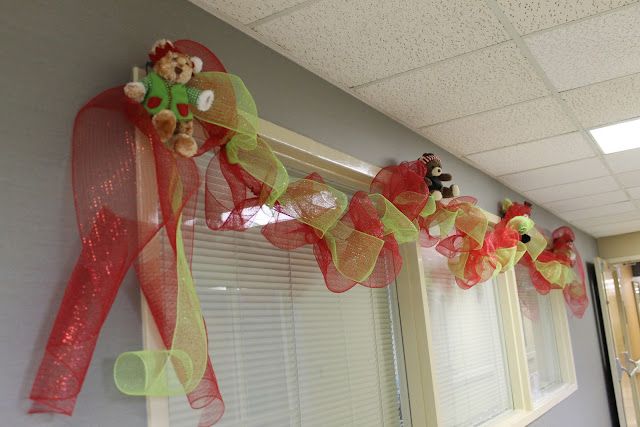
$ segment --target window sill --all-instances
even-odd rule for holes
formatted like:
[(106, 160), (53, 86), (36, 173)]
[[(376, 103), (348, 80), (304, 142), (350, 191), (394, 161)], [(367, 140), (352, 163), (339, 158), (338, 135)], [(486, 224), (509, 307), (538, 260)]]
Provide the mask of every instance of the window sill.
[(519, 410), (514, 410), (481, 425), (484, 427), (523, 427), (528, 425), (568, 397), (577, 390), (577, 384), (564, 384), (539, 400), (535, 402), (535, 406), (531, 411)]

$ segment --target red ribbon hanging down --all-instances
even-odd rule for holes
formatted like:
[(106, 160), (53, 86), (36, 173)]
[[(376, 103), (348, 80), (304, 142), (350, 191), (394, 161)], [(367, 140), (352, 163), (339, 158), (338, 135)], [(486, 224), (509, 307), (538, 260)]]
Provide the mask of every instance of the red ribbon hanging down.
[[(73, 130), (72, 157), (74, 198), (82, 249), (69, 281), (30, 394), (33, 403), (30, 413), (51, 412), (71, 415), (81, 388), (101, 329), (125, 274), (134, 261), (140, 284), (165, 346), (170, 347), (176, 322), (175, 315), (177, 276), (175, 261), (176, 227), (179, 217), (183, 219), (185, 248), (189, 257), (192, 242), (196, 195), (200, 175), (194, 160), (177, 157), (161, 143), (145, 110), (125, 97), (122, 86), (105, 91), (86, 104), (77, 115)], [(199, 426), (210, 426), (222, 416), (224, 406), (210, 360), (198, 386), (187, 396), (193, 409), (202, 409)], [(216, 56), (197, 42), (179, 41), (175, 44), (185, 52), (201, 57), (206, 71), (226, 71)], [(226, 141), (228, 131), (210, 124), (200, 123), (207, 137), (198, 154)], [(175, 206), (176, 185), (181, 187), (179, 206)], [(173, 250), (167, 250), (164, 239), (169, 241)]]

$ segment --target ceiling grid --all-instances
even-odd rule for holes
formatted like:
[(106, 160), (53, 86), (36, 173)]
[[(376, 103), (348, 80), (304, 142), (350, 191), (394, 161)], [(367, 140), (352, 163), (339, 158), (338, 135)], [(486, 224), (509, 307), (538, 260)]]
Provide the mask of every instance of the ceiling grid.
[(581, 229), (597, 237), (640, 230), (640, 148), (605, 156), (592, 137), (588, 129), (640, 117), (640, 16), (639, 0), (484, 0), (435, 0), (427, 2), (414, 0), (191, 0), (192, 2), (423, 136)]

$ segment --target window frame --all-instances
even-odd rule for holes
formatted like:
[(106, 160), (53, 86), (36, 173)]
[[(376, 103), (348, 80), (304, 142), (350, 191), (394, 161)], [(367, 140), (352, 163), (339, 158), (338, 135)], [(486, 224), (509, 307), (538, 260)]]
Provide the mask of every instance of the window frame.
[[(394, 315), (400, 324), (398, 359), (400, 372), (405, 372), (406, 378), (400, 384), (408, 390), (401, 390), (401, 403), (411, 426), (438, 426), (437, 390), (432, 367), (433, 360), (430, 355), (431, 337), (428, 302), (419, 243), (401, 244), (401, 253), (405, 262), (392, 293), (392, 301), (398, 308)], [(563, 384), (534, 405), (529, 386), (529, 376), (515, 274), (512, 269), (498, 276), (498, 294), (503, 324), (514, 410), (485, 424), (492, 427), (513, 426), (525, 426), (542, 415), (577, 390), (577, 383), (567, 315), (561, 290), (550, 292)], [(260, 118), (259, 132), (286, 166), (301, 169), (311, 168), (327, 178), (337, 180), (354, 189), (368, 189), (371, 180), (378, 172), (380, 168)], [(165, 397), (146, 397), (147, 425), (151, 427), (169, 427), (169, 399)], [(162, 342), (143, 296), (141, 302), (142, 336), (144, 349), (162, 349)], [(490, 223), (496, 224), (500, 218), (495, 215), (485, 212)], [(140, 73), (134, 69), (134, 80)]]
[[(523, 328), (515, 272), (513, 268), (497, 276), (498, 298), (501, 314), (511, 390), (513, 399), (514, 409), (483, 424), (483, 426), (499, 427), (508, 426), (525, 426), (541, 416), (578, 389), (569, 326), (562, 291), (554, 290), (547, 295), (551, 299), (554, 327), (560, 362), (560, 367), (563, 384), (538, 401), (534, 402), (531, 392)], [(433, 360), (429, 350), (432, 346), (431, 330), (427, 290), (419, 243), (407, 243), (401, 249), (405, 265), (397, 279), (397, 289), (400, 311), (405, 359), (412, 419), (415, 425), (438, 426), (439, 415), (436, 383), (433, 373)], [(485, 215), (491, 224), (496, 224), (501, 218), (485, 211)], [(405, 262), (412, 259), (416, 262)]]

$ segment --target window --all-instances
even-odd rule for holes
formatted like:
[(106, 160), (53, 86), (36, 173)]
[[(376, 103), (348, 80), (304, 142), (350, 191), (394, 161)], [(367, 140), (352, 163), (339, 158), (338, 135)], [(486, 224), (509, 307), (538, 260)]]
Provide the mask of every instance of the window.
[[(397, 282), (397, 288), (401, 319), (412, 422), (416, 425), (433, 426), (526, 426), (577, 389), (565, 307), (561, 291), (553, 291), (547, 296), (538, 296), (525, 273), (519, 275), (512, 269), (468, 290), (459, 289), (447, 268), (446, 260), (432, 248), (422, 248), (417, 244), (408, 244), (403, 247), (404, 260), (417, 259), (415, 263), (406, 262)], [(526, 309), (533, 307), (531, 301), (535, 301), (539, 321), (532, 322)], [(500, 220), (497, 216), (486, 214), (491, 224)], [(518, 289), (526, 290), (519, 295)]]
[(553, 309), (551, 299), (547, 296), (541, 295), (535, 290), (526, 267), (517, 265), (515, 269), (520, 307), (522, 314), (522, 320), (531, 392), (534, 402), (538, 401), (562, 385), (563, 381), (560, 365), (560, 356), (558, 352), (557, 333), (555, 326)]
[[(395, 338), (400, 329), (394, 320), (395, 300), (393, 288), (373, 289), (358, 286), (343, 294), (334, 294), (327, 290), (310, 246), (289, 252), (277, 249), (263, 238), (259, 226), (242, 232), (211, 232), (204, 221), (204, 196), (198, 198), (198, 219), (195, 226), (192, 270), (208, 331), (211, 355), (226, 406), (224, 415), (217, 426), (295, 426), (300, 425), (345, 426), (349, 425), (392, 426), (411, 425), (404, 421), (401, 406), (401, 386), (397, 351), (402, 351)], [(197, 425), (199, 412), (191, 410), (184, 395), (168, 398), (168, 425), (172, 427)], [(211, 156), (204, 155), (195, 161), (205, 170)]]
[(468, 290), (460, 290), (448, 268), (447, 260), (433, 248), (422, 248), (421, 252), (429, 307), (429, 317), (432, 334), (435, 384), (438, 391), (437, 395), (441, 426), (464, 426), (477, 425), (513, 409), (504, 341), (495, 281), (478, 285)]
[[(227, 408), (219, 426), (344, 426), (355, 425), (380, 426), (525, 426), (577, 389), (564, 301), (560, 291), (553, 291), (547, 296), (539, 296), (520, 269), (511, 270), (465, 292), (457, 287), (447, 269), (446, 260), (432, 249), (421, 248), (416, 242), (402, 245), (404, 266), (395, 285), (385, 289), (355, 288), (341, 295), (328, 292), (309, 247), (291, 252), (278, 251), (263, 239), (257, 227), (242, 233), (227, 232), (213, 233), (198, 222), (192, 267), (207, 322), (213, 359)], [(259, 128), (290, 171), (317, 171), (342, 189), (365, 189), (378, 168), (262, 120)], [(150, 427), (194, 426), (196, 414), (188, 408), (185, 398), (147, 398)], [(148, 312), (143, 310), (145, 346), (154, 347), (153, 327)], [(488, 213), (490, 224), (500, 219)]]

